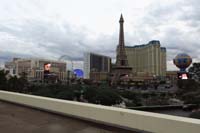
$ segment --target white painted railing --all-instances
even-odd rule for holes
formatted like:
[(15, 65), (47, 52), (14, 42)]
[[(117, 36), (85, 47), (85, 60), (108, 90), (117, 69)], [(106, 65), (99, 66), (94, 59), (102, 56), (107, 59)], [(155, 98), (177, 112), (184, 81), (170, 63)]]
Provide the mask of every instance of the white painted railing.
[(142, 111), (138, 111), (113, 107), (110, 107), (85, 103), (63, 100), (56, 99), (37, 96), (23, 94), (3, 91), (0, 91), (0, 99), (6, 101), (24, 105), (52, 112), (80, 118), (95, 122), (102, 124), (110, 125), (115, 126), (122, 128), (133, 130), (135, 129), (149, 132), (164, 133), (200, 133), (200, 120), (188, 118), (172, 116), (170, 115), (166, 115), (155, 113), (151, 113)]

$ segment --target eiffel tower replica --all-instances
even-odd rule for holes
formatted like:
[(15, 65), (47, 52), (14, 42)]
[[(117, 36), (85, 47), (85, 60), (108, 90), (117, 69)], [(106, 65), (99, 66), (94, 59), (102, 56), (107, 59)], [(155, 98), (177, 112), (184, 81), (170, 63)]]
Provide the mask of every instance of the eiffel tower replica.
[(120, 25), (119, 38), (119, 43), (117, 47), (117, 51), (116, 62), (115, 66), (113, 66), (112, 71), (112, 75), (113, 75), (111, 84), (113, 85), (117, 85), (118, 84), (122, 81), (123, 81), (124, 76), (125, 77), (130, 79), (132, 75), (132, 67), (129, 67), (127, 58), (125, 50), (124, 35), (124, 30), (123, 26), (124, 20), (122, 15), (122, 13), (119, 21)]

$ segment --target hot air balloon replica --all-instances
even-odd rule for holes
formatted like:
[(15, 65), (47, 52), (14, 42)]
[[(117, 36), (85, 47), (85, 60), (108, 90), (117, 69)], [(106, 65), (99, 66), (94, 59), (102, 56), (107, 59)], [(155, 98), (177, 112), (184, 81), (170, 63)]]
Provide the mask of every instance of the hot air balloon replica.
[(188, 54), (184, 53), (181, 53), (177, 55), (173, 60), (173, 61), (176, 66), (177, 67), (181, 70), (176, 74), (178, 75), (178, 79), (188, 79), (189, 75), (186, 71), (186, 70), (190, 65), (192, 63), (192, 59)]

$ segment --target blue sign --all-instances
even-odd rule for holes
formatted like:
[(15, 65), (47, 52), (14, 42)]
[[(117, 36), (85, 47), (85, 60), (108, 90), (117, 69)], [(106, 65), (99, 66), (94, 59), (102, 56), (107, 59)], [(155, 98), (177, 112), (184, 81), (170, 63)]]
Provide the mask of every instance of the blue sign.
[(84, 74), (83, 70), (79, 69), (74, 69), (74, 71), (73, 71), (77, 78), (78, 77), (79, 78), (83, 78)]

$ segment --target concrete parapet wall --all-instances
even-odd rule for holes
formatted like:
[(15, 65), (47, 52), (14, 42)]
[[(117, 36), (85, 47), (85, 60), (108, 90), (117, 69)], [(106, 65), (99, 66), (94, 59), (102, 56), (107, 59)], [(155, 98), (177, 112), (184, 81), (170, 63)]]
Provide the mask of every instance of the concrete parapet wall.
[(85, 103), (63, 100), (56, 99), (30, 95), (11, 92), (4, 91), (0, 91), (0, 99), (2, 100), (11, 102), (19, 104), (52, 112), (80, 118), (104, 124), (115, 126), (132, 130), (136, 130), (135, 129), (143, 131), (161, 133), (200, 133), (200, 120), (188, 118), (172, 116), (170, 115), (166, 115), (155, 113), (151, 113), (142, 111), (138, 111), (113, 107), (110, 107)]

